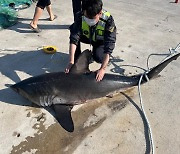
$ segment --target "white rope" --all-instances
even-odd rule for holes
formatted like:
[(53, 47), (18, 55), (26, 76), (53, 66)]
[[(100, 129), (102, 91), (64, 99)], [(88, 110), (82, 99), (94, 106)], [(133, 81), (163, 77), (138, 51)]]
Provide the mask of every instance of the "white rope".
[(148, 82), (149, 80), (147, 74), (146, 76), (146, 71), (144, 74), (142, 74), (139, 80), (138, 87), (139, 94), (140, 102), (141, 109), (147, 123), (148, 127), (149, 136), (150, 140), (150, 143), (152, 154), (154, 154), (154, 145), (152, 133), (151, 127), (147, 117), (144, 109), (142, 100), (141, 89), (140, 90), (141, 82), (144, 75), (147, 80)]

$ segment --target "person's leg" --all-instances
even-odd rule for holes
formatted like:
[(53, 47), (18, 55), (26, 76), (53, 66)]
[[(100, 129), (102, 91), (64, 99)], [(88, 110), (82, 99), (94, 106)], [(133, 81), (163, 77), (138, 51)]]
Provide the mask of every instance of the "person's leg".
[(43, 11), (45, 7), (50, 5), (51, 4), (50, 0), (38, 0), (35, 10), (34, 16), (33, 19), (30, 24), (31, 28), (32, 28), (35, 30), (33, 31), (40, 32), (37, 25), (38, 25), (38, 21), (40, 17), (41, 16)]
[(81, 11), (81, 0), (72, 0), (73, 12), (74, 17), (74, 21), (75, 21), (76, 15), (77, 12)]
[(46, 6), (46, 9), (50, 17), (49, 20), (52, 21), (56, 18), (55, 17), (52, 11), (51, 5), (47, 5), (49, 6)]
[(98, 63), (102, 63), (103, 62), (104, 54), (104, 45), (100, 45), (98, 46), (94, 46), (93, 49), (92, 53), (93, 51), (93, 59)]
[(35, 9), (35, 11), (33, 19), (30, 24), (32, 28), (37, 28), (38, 21), (41, 15), (42, 15), (43, 9), (37, 6)]

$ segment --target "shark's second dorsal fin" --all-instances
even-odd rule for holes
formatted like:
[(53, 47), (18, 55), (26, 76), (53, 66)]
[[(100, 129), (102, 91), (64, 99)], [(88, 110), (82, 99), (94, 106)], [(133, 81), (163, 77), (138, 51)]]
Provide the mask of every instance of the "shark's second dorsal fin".
[(70, 73), (77, 74), (86, 73), (90, 72), (89, 67), (89, 63), (92, 56), (92, 53), (87, 49), (83, 51), (78, 58), (72, 67), (71, 66)]

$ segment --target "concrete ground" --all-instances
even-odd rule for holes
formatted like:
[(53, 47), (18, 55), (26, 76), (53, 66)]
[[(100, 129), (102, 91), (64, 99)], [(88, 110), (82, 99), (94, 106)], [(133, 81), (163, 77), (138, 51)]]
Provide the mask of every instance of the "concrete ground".
[[(31, 76), (35, 76), (46, 72), (63, 71), (68, 61), (69, 26), (73, 20), (71, 1), (60, 0), (52, 0), (53, 11), (58, 16), (57, 20), (51, 22), (47, 20), (48, 16), (45, 10), (42, 16), (39, 25), (43, 31), (40, 34), (34, 33), (29, 29), (29, 24), (33, 16), (35, 4), (27, 9), (19, 11), (19, 23), (5, 30), (0, 31), (0, 135), (0, 154), (27, 154), (31, 153), (44, 154), (72, 154), (70, 153), (79, 154), (85, 153), (90, 154), (138, 154), (149, 153), (150, 149), (147, 125), (140, 109), (138, 93), (137, 87), (119, 94), (112, 98), (105, 98), (99, 99), (91, 103), (77, 106), (73, 108), (72, 115), (75, 126), (75, 130), (72, 134), (65, 131), (48, 111), (42, 108), (38, 108), (8, 88), (8, 86)], [(146, 61), (149, 54), (154, 53), (169, 53), (168, 49), (177, 45), (180, 41), (180, 3), (175, 3), (171, 0), (162, 0), (158, 1), (154, 0), (128, 0), (104, 0), (104, 9), (110, 11), (114, 18), (117, 28), (117, 43), (109, 66), (107, 72), (112, 73), (130, 75), (136, 74), (143, 71), (136, 67), (146, 68)], [(155, 153), (160, 154), (176, 154), (180, 153), (180, 108), (179, 104), (180, 82), (180, 58), (170, 64), (161, 74), (161, 76), (141, 86), (142, 95), (144, 107), (152, 129)], [(58, 52), (53, 55), (48, 55), (42, 52), (40, 48), (45, 45), (54, 45), (58, 47)], [(151, 67), (159, 63), (164, 58), (160, 56), (151, 56), (150, 63)], [(97, 64), (93, 64), (90, 69), (94, 70), (97, 68)], [(90, 46), (83, 46), (85, 48)]]

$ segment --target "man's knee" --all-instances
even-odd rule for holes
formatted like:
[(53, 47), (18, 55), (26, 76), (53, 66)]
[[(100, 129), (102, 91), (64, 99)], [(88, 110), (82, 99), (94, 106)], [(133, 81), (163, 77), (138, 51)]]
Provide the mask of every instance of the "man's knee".
[(95, 46), (93, 49), (93, 59), (98, 63), (102, 63), (103, 62), (104, 54), (104, 45), (100, 46), (96, 48)]

